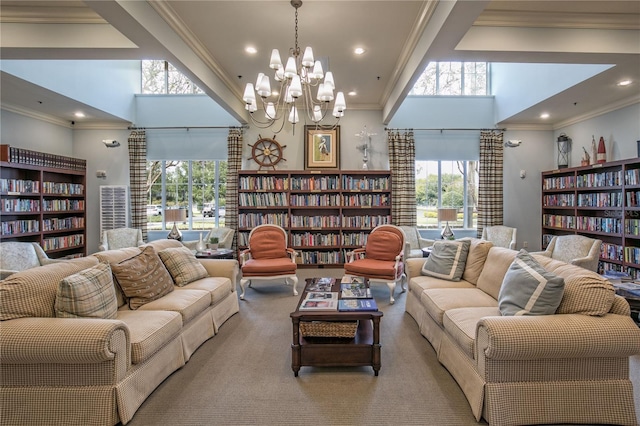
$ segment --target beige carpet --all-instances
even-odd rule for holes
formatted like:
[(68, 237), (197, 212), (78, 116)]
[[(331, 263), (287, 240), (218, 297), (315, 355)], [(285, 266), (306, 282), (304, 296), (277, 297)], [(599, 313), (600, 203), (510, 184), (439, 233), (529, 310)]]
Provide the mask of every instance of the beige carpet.
[[(219, 334), (202, 345), (187, 364), (164, 381), (140, 408), (129, 425), (299, 425), (304, 424), (329, 425), (478, 425), (473, 416), (464, 395), (447, 371), (438, 362), (431, 346), (419, 333), (416, 323), (404, 310), (406, 295), (398, 295), (395, 305), (388, 305), (388, 289), (382, 285), (374, 285), (373, 293), (384, 316), (381, 323), (382, 367), (377, 378), (370, 367), (344, 368), (323, 368), (303, 367), (296, 379), (291, 369), (291, 321), (288, 314), (295, 308), (298, 298), (292, 295), (291, 288), (272, 283), (263, 283), (247, 289), (246, 300), (240, 302), (240, 312), (223, 325)], [(640, 395), (640, 358), (636, 357), (632, 362), (636, 395)], [(326, 269), (322, 275), (334, 276), (335, 272)], [(304, 271), (301, 276), (316, 272)]]

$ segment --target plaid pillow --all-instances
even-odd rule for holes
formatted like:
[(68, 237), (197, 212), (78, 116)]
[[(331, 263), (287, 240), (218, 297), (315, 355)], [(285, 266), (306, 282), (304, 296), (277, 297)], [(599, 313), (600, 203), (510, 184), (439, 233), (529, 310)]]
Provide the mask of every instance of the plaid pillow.
[(174, 290), (173, 282), (170, 275), (152, 246), (145, 246), (140, 254), (133, 257), (111, 265), (113, 273), (120, 287), (128, 300), (129, 307), (134, 310), (145, 304), (158, 299)]
[(55, 312), (57, 317), (64, 318), (90, 318), (115, 319), (117, 315), (117, 300), (110, 266), (106, 263), (100, 263), (95, 266), (69, 276), (61, 280), (57, 290), (55, 302)]
[(197, 260), (192, 252), (186, 247), (180, 247), (178, 248), (170, 248), (162, 250), (158, 254), (167, 269), (171, 275), (176, 285), (180, 287), (202, 278), (205, 278), (209, 275), (203, 265)]

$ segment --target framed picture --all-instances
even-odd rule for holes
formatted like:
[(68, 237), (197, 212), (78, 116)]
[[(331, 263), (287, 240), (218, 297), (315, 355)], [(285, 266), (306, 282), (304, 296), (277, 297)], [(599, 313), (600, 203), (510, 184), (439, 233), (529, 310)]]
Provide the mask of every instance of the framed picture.
[(332, 130), (317, 129), (315, 125), (305, 125), (304, 166), (306, 170), (337, 170), (340, 168), (339, 157), (340, 149), (339, 126)]

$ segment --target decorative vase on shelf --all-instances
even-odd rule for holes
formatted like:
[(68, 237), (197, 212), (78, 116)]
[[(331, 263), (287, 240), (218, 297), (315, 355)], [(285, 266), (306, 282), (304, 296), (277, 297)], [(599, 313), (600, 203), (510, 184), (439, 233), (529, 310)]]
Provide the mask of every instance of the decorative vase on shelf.
[(592, 134), (591, 158), (590, 156), (590, 159), (591, 165), (596, 164), (597, 158), (597, 149), (595, 139), (595, 138)]
[(196, 251), (200, 252), (205, 250), (206, 248), (206, 244), (203, 239), (203, 234), (202, 231), (199, 235), (199, 240), (196, 245)]
[(600, 137), (597, 152), (597, 163), (606, 163), (606, 150), (605, 143), (603, 137)]

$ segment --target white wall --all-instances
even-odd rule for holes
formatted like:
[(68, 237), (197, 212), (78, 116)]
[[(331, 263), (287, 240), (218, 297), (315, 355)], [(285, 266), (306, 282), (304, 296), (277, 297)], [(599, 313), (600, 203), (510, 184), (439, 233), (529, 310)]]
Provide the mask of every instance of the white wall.
[(41, 152), (67, 156), (73, 156), (73, 130), (69, 127), (65, 127), (29, 117), (2, 109), (0, 112), (0, 137), (1, 143)]

